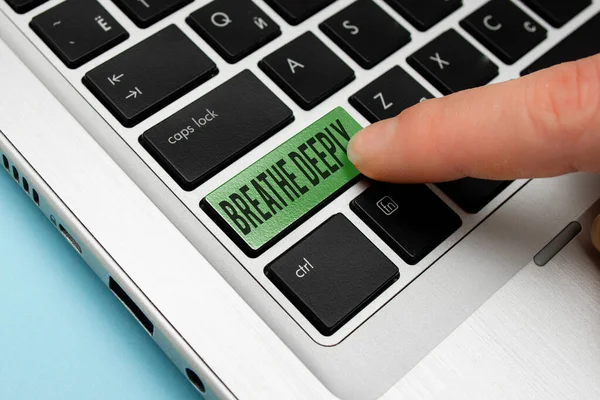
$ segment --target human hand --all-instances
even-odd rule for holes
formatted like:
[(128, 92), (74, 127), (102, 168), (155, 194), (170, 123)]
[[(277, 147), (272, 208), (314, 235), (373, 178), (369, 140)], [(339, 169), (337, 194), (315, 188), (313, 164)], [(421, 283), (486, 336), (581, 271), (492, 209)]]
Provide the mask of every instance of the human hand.
[[(371, 125), (355, 135), (348, 147), (348, 157), (364, 175), (377, 180), (402, 183), (448, 181), (466, 177), (502, 180), (539, 177), (550, 177), (577, 171), (600, 173), (600, 54), (589, 58), (561, 65), (512, 81), (466, 91), (442, 98), (429, 100), (407, 110), (394, 118)], [(594, 243), (600, 251), (600, 217), (593, 226)]]

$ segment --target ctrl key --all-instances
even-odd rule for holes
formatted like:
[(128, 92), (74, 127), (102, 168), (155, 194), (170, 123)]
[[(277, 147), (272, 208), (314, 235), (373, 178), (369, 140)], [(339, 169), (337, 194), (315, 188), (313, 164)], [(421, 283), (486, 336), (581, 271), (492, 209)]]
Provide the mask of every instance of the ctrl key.
[(342, 214), (336, 214), (267, 267), (265, 271), (266, 275), (288, 299), (323, 335), (330, 336), (399, 278), (398, 268), (378, 249)]

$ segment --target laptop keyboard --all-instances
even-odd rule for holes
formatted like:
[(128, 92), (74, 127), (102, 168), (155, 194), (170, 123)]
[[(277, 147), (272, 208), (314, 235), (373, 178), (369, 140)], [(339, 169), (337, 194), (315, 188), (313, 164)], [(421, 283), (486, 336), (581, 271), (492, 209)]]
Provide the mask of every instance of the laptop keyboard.
[[(355, 328), (378, 308), (369, 305), (389, 291), (388, 298), (411, 282), (402, 276), (416, 276), (432, 263), (431, 253), (449, 248), (474, 225), (463, 226), (472, 214), (481, 220), (493, 210), (490, 206), (512, 183), (468, 179), (431, 186), (368, 184), (345, 157), (347, 142), (361, 128), (351, 114), (360, 115), (372, 123), (393, 116), (418, 103), (434, 97), (435, 89), (444, 95), (492, 83), (506, 66), (516, 63), (547, 40), (554, 27), (562, 27), (593, 3), (589, 0), (490, 0), (443, 30), (433, 28), (468, 5), (459, 0), (255, 0), (113, 0), (114, 5), (106, 0), (50, 0), (38, 11), (44, 0), (2, 0), (24, 17), (33, 31), (67, 68), (78, 74), (84, 97), (91, 93), (114, 117), (113, 128), (123, 136), (137, 130), (139, 151), (151, 156), (167, 180), (172, 179), (178, 195), (210, 230), (308, 333), (320, 342), (352, 323)], [(528, 67), (521, 74), (600, 52), (600, 29), (599, 13)], [(320, 113), (306, 129), (296, 129), (294, 136), (281, 137), (285, 128), (316, 108)], [(357, 79), (392, 58), (398, 65), (391, 65), (357, 87)], [(211, 87), (176, 110), (172, 103), (207, 86)], [(301, 227), (330, 205), (327, 211), (309, 231)], [(310, 26), (293, 37), (280, 38), (293, 27)], [(322, 111), (323, 103), (332, 99), (341, 107)], [(221, 84), (211, 85), (222, 70), (229, 71)], [(97, 63), (92, 62), (108, 51), (112, 54)], [(417, 39), (424, 44), (403, 50)], [(406, 266), (423, 265), (417, 272)], [(264, 146), (272, 137), (276, 146)], [(235, 174), (227, 169), (237, 162)], [(344, 5), (328, 13), (333, 4)], [(264, 54), (244, 62), (261, 50)], [(349, 200), (343, 194), (354, 193)]]

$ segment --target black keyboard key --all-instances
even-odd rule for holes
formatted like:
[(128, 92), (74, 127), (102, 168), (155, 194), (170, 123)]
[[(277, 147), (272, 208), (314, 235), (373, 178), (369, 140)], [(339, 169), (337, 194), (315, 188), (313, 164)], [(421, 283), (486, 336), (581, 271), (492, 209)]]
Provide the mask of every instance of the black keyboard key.
[(142, 144), (184, 189), (192, 190), (242, 155), (282, 128), (293, 120), (293, 112), (280, 100), (249, 70), (245, 70), (175, 114), (144, 133), (139, 140)]
[(282, 34), (279, 26), (274, 22), (259, 8), (251, 0), (215, 0), (190, 15), (186, 22), (205, 40), (229, 63), (235, 63)]
[(425, 31), (427, 30), (451, 14), (462, 6), (462, 0), (386, 0), (386, 2), (420, 31)]
[(48, 0), (7, 0), (7, 2), (13, 9), (17, 13), (21, 14), (25, 13), (46, 2)]
[(433, 97), (434, 96), (425, 89), (406, 72), (401, 68), (396, 66), (358, 92), (349, 98), (349, 102), (371, 123), (396, 116), (406, 109)]
[(445, 95), (463, 90), (485, 85), (495, 78), (498, 74), (498, 67), (486, 56), (474, 47), (454, 30), (448, 30), (408, 58), (408, 63), (432, 83), (439, 90)]
[(38, 35), (65, 64), (69, 68), (77, 68), (92, 59), (127, 39), (129, 35), (115, 19), (95, 0), (68, 0), (31, 19), (30, 26)]
[(260, 68), (272, 79), (293, 99), (305, 110), (310, 110), (353, 80), (354, 76), (353, 70), (349, 67), (311, 32), (307, 32), (268, 56), (259, 63)]
[(592, 4), (592, 0), (523, 0), (524, 3), (539, 14), (549, 23), (553, 26), (558, 28), (563, 26), (586, 8)]
[(547, 36), (547, 31), (518, 7), (509, 0), (492, 0), (461, 22), (461, 26), (482, 43), (504, 62), (508, 64), (513, 64), (544, 40)]
[(359, 0), (341, 11), (321, 24), (320, 28), (339, 46), (355, 60), (361, 67), (369, 69), (411, 41), (411, 37), (409, 32), (371, 0)]
[(146, 28), (158, 21), (171, 14), (193, 1), (194, 0), (113, 0), (124, 13), (140, 28)]
[(480, 211), (513, 182), (509, 181), (494, 181), (471, 178), (465, 178), (455, 181), (437, 184), (441, 190), (467, 213), (475, 214)]
[(460, 217), (453, 211), (427, 187), (423, 185), (406, 185), (375, 183), (351, 203), (352, 210), (368, 225), (407, 263), (411, 265), (416, 264), (444, 241), (462, 225)]
[(297, 25), (323, 9), (335, 1), (336, 0), (265, 0), (275, 11), (289, 23), (292, 25)]
[(129, 49), (97, 67), (86, 74), (83, 80), (86, 85), (124, 126), (131, 127), (217, 74), (216, 65), (176, 26), (170, 25)]
[(524, 75), (559, 64), (585, 58), (600, 53), (600, 40), (597, 39), (600, 37), (600, 13), (593, 17), (583, 25), (527, 68), (520, 75)]
[(379, 250), (342, 214), (336, 214), (266, 268), (265, 273), (278, 288), (323, 335), (330, 336), (400, 277), (398, 268)]

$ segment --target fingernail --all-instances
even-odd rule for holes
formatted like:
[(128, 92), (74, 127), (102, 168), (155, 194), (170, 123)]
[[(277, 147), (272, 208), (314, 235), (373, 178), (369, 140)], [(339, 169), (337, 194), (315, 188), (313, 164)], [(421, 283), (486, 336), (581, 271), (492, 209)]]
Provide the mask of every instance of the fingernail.
[(357, 135), (353, 136), (348, 144), (347, 151), (347, 156), (350, 161), (355, 165), (359, 165), (360, 161), (360, 142), (359, 144), (360, 139), (358, 138), (359, 134), (355, 134)]
[(592, 228), (592, 241), (597, 250), (600, 251), (600, 216), (598, 216), (594, 222)]
[(352, 137), (348, 145), (347, 154), (349, 159), (354, 165), (359, 166), (369, 162), (369, 159), (385, 154), (386, 151), (393, 136), (396, 125), (396, 118), (390, 120), (382, 121), (365, 128)]

